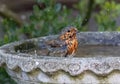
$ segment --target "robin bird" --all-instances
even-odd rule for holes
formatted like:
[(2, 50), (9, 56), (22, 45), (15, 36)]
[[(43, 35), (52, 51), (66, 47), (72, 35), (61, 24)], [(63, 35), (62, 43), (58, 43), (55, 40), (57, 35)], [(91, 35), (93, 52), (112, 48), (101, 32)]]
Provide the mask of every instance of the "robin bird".
[(65, 56), (65, 57), (68, 56), (74, 56), (76, 51), (77, 51), (78, 44), (78, 40), (76, 35), (77, 33), (77, 28), (73, 27), (68, 27), (64, 29), (59, 37), (61, 41), (62, 39), (63, 43), (64, 41), (67, 48), (67, 52)]
[(44, 43), (47, 44), (47, 49), (49, 49), (49, 51), (50, 51), (48, 55), (53, 55), (57, 53), (61, 54), (59, 53), (63, 54), (60, 56), (66, 56), (64, 57), (70, 56), (74, 56), (76, 51), (77, 51), (78, 44), (77, 35), (76, 37), (77, 32), (77, 28), (73, 27), (69, 26), (71, 27), (67, 27), (63, 29), (61, 33), (58, 37), (57, 39), (51, 40)]

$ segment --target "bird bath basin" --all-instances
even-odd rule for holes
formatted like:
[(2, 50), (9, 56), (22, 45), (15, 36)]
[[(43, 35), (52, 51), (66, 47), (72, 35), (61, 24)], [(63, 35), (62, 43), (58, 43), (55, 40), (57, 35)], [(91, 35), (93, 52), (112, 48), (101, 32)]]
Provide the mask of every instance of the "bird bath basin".
[(33, 39), (15, 42), (4, 45), (0, 47), (0, 66), (5, 68), (9, 75), (19, 84), (27, 84), (56, 83), (60, 83), (66, 84), (70, 83), (74, 84), (87, 83), (120, 83), (120, 53), (119, 55), (120, 49), (120, 33), (118, 32), (82, 32), (77, 35), (78, 36), (79, 46), (75, 56), (73, 57), (61, 57), (61, 53), (53, 54), (51, 53), (48, 57), (47, 55), (48, 51), (44, 50), (40, 50), (39, 47), (42, 44), (40, 43), (50, 39), (54, 39), (58, 36), (49, 36), (37, 38), (33, 38)]

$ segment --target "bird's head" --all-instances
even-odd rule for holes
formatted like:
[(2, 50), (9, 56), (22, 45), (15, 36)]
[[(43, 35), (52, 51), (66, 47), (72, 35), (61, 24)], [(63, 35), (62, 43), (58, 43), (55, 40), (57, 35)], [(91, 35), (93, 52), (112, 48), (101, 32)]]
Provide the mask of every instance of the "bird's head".
[(65, 27), (67, 28), (63, 29), (61, 34), (60, 37), (61, 40), (66, 40), (76, 37), (77, 32), (77, 28), (73, 27)]

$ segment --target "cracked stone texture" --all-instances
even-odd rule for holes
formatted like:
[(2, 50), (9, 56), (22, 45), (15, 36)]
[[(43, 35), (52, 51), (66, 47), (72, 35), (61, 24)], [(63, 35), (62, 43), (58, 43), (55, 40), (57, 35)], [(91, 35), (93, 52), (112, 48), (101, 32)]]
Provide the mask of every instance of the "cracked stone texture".
[[(48, 36), (46, 37), (35, 38), (28, 40), (15, 42), (1, 46), (0, 49), (0, 66), (3, 67), (3, 65), (6, 69), (9, 75), (19, 84), (29, 84), (33, 83), (37, 84), (42, 83), (77, 83), (75, 84), (84, 83), (120, 83), (120, 81), (118, 80), (120, 77), (120, 57), (119, 55), (114, 57), (114, 56), (111, 55), (106, 57), (102, 57), (102, 56), (98, 54), (96, 57), (87, 57), (89, 58), (81, 57), (71, 57), (73, 58), (62, 57), (42, 56), (33, 55), (24, 53), (16, 52), (15, 53), (14, 46), (27, 42), (34, 42), (36, 43), (42, 40), (54, 39), (57, 36)], [(77, 35), (79, 41), (79, 45), (86, 45), (90, 44), (95, 45), (107, 45), (120, 46), (120, 33), (118, 32), (82, 32)]]

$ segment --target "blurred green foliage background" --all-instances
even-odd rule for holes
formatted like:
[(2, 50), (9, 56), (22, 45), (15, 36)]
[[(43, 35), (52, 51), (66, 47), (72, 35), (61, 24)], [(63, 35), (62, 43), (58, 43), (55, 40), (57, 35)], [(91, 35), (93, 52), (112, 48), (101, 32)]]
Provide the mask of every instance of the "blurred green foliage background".
[[(24, 23), (22, 26), (18, 26), (18, 25), (13, 18), (3, 18), (2, 23), (2, 27), (0, 27), (1, 29), (4, 33), (4, 38), (0, 40), (0, 45), (19, 40), (21, 40), (21, 37), (24, 36), (25, 38), (25, 39), (42, 36), (55, 34), (59, 34), (60, 30), (65, 27), (71, 25), (77, 27), (79, 31), (88, 31), (88, 23), (91, 17), (93, 17), (94, 18), (96, 22), (98, 27), (98, 31), (120, 31), (120, 27), (116, 25), (116, 17), (117, 19), (120, 15), (120, 4), (115, 2), (114, 0), (80, 0), (79, 3), (75, 4), (74, 4), (73, 8), (68, 8), (67, 6), (60, 3), (56, 3), (56, 1), (54, 0), (38, 0), (35, 2), (40, 3), (44, 3), (44, 5), (45, 7), (41, 9), (38, 4), (34, 5), (33, 7), (33, 11), (30, 17), (29, 16), (29, 21)], [(9, 76), (5, 71), (4, 68), (0, 68), (0, 84), (15, 84), (15, 83)], [(74, 16), (74, 11), (75, 9), (78, 13)]]

